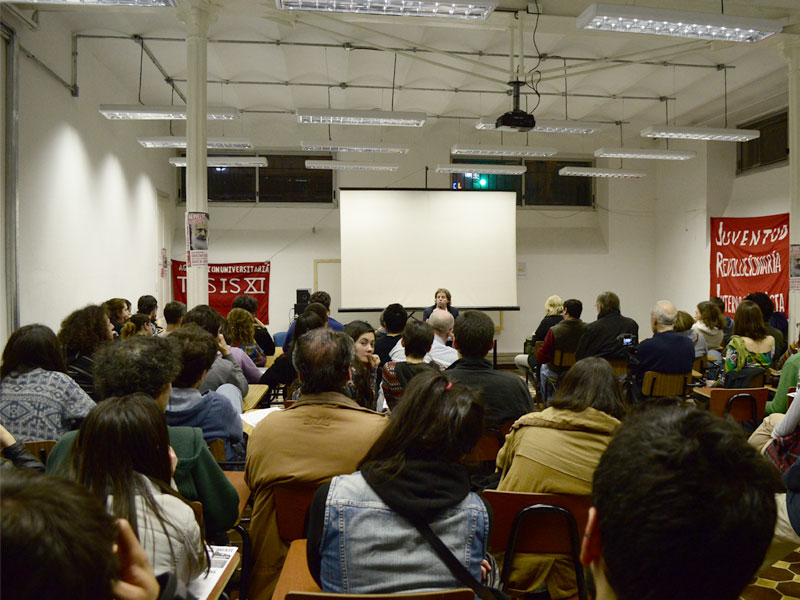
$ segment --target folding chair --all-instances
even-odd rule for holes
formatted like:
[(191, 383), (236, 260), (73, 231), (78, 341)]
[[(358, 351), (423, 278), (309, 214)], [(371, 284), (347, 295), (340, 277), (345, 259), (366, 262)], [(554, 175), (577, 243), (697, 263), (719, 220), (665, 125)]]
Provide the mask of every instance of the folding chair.
[(643, 396), (648, 397), (685, 396), (688, 392), (689, 386), (692, 382), (692, 373), (680, 374), (669, 374), (652, 371), (647, 371), (644, 375), (642, 387), (642, 392)]

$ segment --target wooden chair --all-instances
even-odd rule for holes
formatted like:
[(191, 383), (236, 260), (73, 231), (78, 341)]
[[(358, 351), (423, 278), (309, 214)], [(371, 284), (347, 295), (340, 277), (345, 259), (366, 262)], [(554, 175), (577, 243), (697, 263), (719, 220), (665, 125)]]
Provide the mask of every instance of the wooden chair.
[(203, 506), (201, 502), (197, 501), (190, 501), (189, 504), (193, 511), (198, 525), (202, 532), (204, 525), (203, 510)]
[(680, 374), (668, 374), (652, 371), (647, 371), (644, 375), (642, 387), (642, 394), (647, 397), (683, 396), (687, 394), (688, 388), (692, 381), (692, 373)]
[(208, 443), (208, 447), (210, 451), (216, 462), (220, 463), (226, 461), (226, 454), (225, 450), (224, 441), (218, 438), (219, 439), (215, 439)]
[(564, 352), (560, 350), (556, 349), (554, 352), (553, 364), (557, 367), (570, 367), (574, 365), (576, 361), (576, 357), (574, 352)]
[(273, 355), (266, 358), (265, 368), (267, 369), (272, 366), (272, 365), (279, 356), (283, 354), (283, 349), (281, 345), (276, 345), (276, 349)]
[(709, 410), (714, 414), (721, 417), (730, 414), (733, 419), (740, 423), (749, 421), (757, 424), (763, 420), (766, 402), (768, 401), (769, 391), (765, 388), (748, 388), (736, 389), (716, 388), (710, 389)]
[(701, 378), (705, 379), (707, 370), (708, 359), (707, 355), (702, 355), (704, 356), (697, 357), (694, 362), (692, 367), (692, 371), (696, 372), (701, 374)]
[(491, 551), (506, 550), (501, 578), (504, 587), (507, 583), (514, 555), (519, 552), (530, 553), (557, 553), (570, 555), (573, 560), (578, 588), (578, 598), (586, 600), (587, 596), (583, 569), (579, 559), (581, 536), (586, 527), (591, 500), (589, 496), (550, 494), (538, 494), (484, 490), (483, 497), (493, 506), (494, 520), (490, 543)]
[(464, 589), (444, 590), (440, 590), (425, 592), (404, 593), (392, 594), (339, 594), (320, 592), (305, 592), (291, 591), (286, 594), (286, 600), (472, 600), (475, 598), (473, 590), (465, 588)]
[(494, 462), (499, 451), (503, 445), (505, 440), (505, 436), (510, 431), (514, 421), (510, 420), (502, 424), (498, 427), (489, 428), (484, 433), (476, 446), (467, 457), (465, 462), (470, 463)]
[(304, 483), (296, 482), (275, 485), (273, 490), (279, 537), (287, 544), (294, 540), (304, 538), (305, 517), (314, 495), (321, 483)]
[(23, 444), (27, 451), (44, 464), (46, 464), (47, 458), (52, 449), (57, 444), (56, 440), (44, 440), (40, 441), (24, 442)]

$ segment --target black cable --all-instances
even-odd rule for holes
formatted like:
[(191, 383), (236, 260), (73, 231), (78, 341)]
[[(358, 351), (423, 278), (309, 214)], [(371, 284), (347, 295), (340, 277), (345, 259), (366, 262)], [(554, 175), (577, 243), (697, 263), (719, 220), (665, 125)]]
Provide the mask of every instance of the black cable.
[[(532, 35), (532, 39), (537, 59), (537, 63), (526, 73), (530, 78), (530, 83), (527, 76), (525, 82), (533, 91), (537, 97), (537, 102), (529, 114), (533, 114), (538, 107), (541, 101), (541, 96), (538, 90), (542, 77), (541, 71), (538, 70), (542, 62), (542, 58), (536, 41), (536, 37), (541, 11), (539, 4), (539, 0), (534, 0), (536, 8), (536, 15), (534, 27)], [(534, 76), (537, 79), (534, 81)]]
[(144, 104), (141, 98), (142, 89), (143, 69), (144, 42), (144, 41), (140, 39), (140, 59), (139, 80), (138, 99), (141, 105), (145, 105)]
[(397, 55), (395, 52), (394, 59), (393, 75), (392, 84), (391, 109), (392, 111), (394, 111), (394, 101), (395, 91), (396, 73)]

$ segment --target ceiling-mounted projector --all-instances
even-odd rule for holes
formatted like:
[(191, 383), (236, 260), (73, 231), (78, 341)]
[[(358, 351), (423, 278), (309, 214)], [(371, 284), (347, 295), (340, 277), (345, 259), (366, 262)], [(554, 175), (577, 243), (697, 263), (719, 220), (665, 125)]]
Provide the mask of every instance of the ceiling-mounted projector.
[(534, 128), (536, 123), (533, 115), (519, 109), (515, 109), (500, 116), (496, 121), (496, 129), (507, 128), (515, 129), (520, 132), (527, 132)]
[(520, 81), (512, 81), (508, 84), (512, 86), (513, 105), (513, 109), (499, 117), (496, 121), (495, 125), (496, 129), (513, 129), (520, 132), (525, 132), (529, 131), (535, 127), (535, 119), (533, 114), (530, 114), (520, 109), (520, 89), (523, 83)]

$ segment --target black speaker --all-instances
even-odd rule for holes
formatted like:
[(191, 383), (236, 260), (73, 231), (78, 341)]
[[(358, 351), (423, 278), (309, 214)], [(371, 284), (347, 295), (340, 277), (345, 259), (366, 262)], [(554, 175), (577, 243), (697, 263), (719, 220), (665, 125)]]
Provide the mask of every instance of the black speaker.
[(296, 289), (296, 304), (308, 304), (310, 301), (311, 289)]

